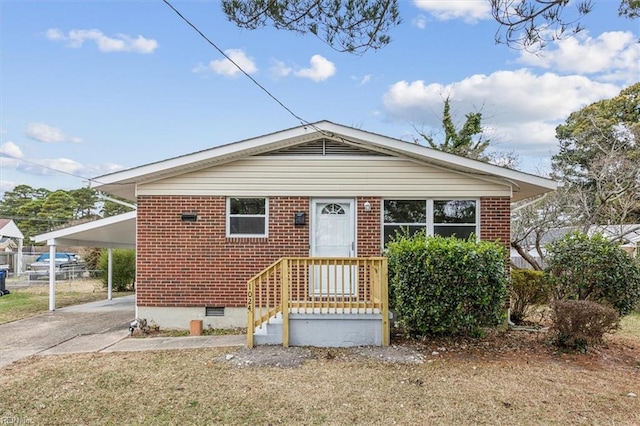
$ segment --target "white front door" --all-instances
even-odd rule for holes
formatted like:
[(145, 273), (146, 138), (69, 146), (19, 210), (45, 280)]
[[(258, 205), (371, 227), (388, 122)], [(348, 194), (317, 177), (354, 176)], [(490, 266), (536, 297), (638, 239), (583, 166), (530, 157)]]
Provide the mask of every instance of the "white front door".
[[(355, 202), (351, 199), (318, 199), (312, 201), (312, 220), (311, 257), (355, 257)], [(355, 295), (356, 289), (355, 268), (347, 265), (338, 266), (332, 265), (316, 266), (310, 271), (313, 276), (311, 282), (313, 287), (312, 292), (316, 294), (340, 296), (341, 295)]]

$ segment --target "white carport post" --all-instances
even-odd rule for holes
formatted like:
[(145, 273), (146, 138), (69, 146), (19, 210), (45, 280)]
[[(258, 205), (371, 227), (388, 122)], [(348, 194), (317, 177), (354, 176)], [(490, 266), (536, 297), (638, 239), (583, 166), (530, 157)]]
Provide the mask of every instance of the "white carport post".
[(112, 278), (113, 272), (113, 250), (110, 246), (108, 249), (108, 295), (107, 299), (112, 301), (112, 288), (113, 276)]
[(55, 281), (56, 277), (55, 270), (55, 262), (56, 248), (55, 244), (50, 244), (49, 247), (49, 311), (55, 311)]

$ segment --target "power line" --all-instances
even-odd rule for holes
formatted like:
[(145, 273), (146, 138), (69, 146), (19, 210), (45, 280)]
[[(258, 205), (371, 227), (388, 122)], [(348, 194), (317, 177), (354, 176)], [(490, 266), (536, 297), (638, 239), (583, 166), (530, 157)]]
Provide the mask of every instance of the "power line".
[(253, 77), (248, 73), (238, 64), (232, 59), (187, 18), (180, 12), (167, 0), (162, 1), (169, 7), (186, 23), (192, 28), (208, 43), (230, 62), (252, 82), (284, 109), (292, 116), (298, 120), (303, 125), (307, 125), (324, 134), (326, 133), (295, 113)]
[[(230, 57), (187, 18), (179, 11), (167, 0), (162, 1), (170, 8), (186, 23), (194, 30), (209, 44), (213, 47), (225, 58), (230, 62), (254, 84), (264, 92), (280, 106), (304, 126), (309, 126), (320, 133), (326, 136), (332, 136), (324, 130), (319, 128), (314, 124), (304, 119), (295, 113), (252, 76)], [(27, 163), (49, 170), (83, 180), (83, 181), (101, 183), (94, 179), (61, 170), (32, 161), (10, 155), (9, 154), (0, 152), (0, 156)]]
[(78, 175), (68, 172), (50, 167), (40, 163), (22, 158), (16, 157), (6, 153), (0, 151), (0, 155), (17, 161), (21, 161), (27, 163), (46, 169), (56, 172), (64, 174), (77, 178), (87, 181), (91, 180), (90, 178)]

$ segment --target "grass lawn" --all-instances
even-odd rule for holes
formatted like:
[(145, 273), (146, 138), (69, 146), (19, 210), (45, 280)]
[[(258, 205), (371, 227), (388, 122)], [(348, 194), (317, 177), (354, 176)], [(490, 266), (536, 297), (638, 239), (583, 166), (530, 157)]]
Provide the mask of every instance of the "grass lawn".
[(608, 337), (606, 346), (585, 353), (563, 354), (555, 352), (541, 333), (515, 332), (496, 332), (480, 340), (448, 340), (414, 342), (394, 341), (399, 345), (409, 345), (423, 358), (421, 363), (390, 362), (385, 358), (356, 356), (358, 349), (270, 349), (269, 356), (284, 357), (304, 351), (309, 354), (299, 366), (288, 368), (242, 362), (243, 356), (259, 355), (262, 349), (224, 348), (152, 352), (88, 354), (34, 357), (12, 364), (0, 372), (0, 419), (11, 418), (26, 424), (239, 424), (262, 425), (289, 424), (409, 425), (438, 424), (566, 424), (640, 424), (640, 398), (632, 395), (640, 395), (640, 313), (624, 319), (622, 333)]
[(636, 337), (640, 340), (640, 311), (635, 311), (621, 319), (621, 329), (618, 334), (624, 335), (628, 335)]
[(447, 358), (415, 365), (385, 363), (374, 360), (343, 360), (339, 356), (325, 357), (319, 349), (316, 356), (297, 368), (258, 367), (240, 368), (224, 360), (229, 348), (183, 351), (79, 355), (35, 358), (15, 364), (0, 374), (0, 383), (3, 390), (0, 418), (18, 418), (38, 424), (263, 424), (416, 424), (640, 424), (640, 401), (628, 393), (640, 393), (640, 376), (637, 370), (588, 368), (568, 362), (466, 359)]
[[(0, 297), (0, 324), (30, 317), (48, 311), (49, 307), (49, 289), (48, 285), (39, 284), (33, 286), (15, 289), (12, 289), (10, 294)], [(99, 283), (95, 280), (75, 280), (73, 281), (64, 281), (57, 284), (56, 291), (56, 308), (106, 299), (107, 294), (106, 289), (102, 289)], [(131, 294), (131, 292), (123, 293), (118, 293), (114, 292), (112, 296), (116, 297)]]

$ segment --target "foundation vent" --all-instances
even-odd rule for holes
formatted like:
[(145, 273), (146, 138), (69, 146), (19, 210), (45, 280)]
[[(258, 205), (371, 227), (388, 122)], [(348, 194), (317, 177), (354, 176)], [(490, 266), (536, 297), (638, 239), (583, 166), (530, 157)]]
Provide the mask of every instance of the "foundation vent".
[(206, 307), (205, 310), (205, 316), (209, 316), (218, 317), (224, 316), (224, 307)]

